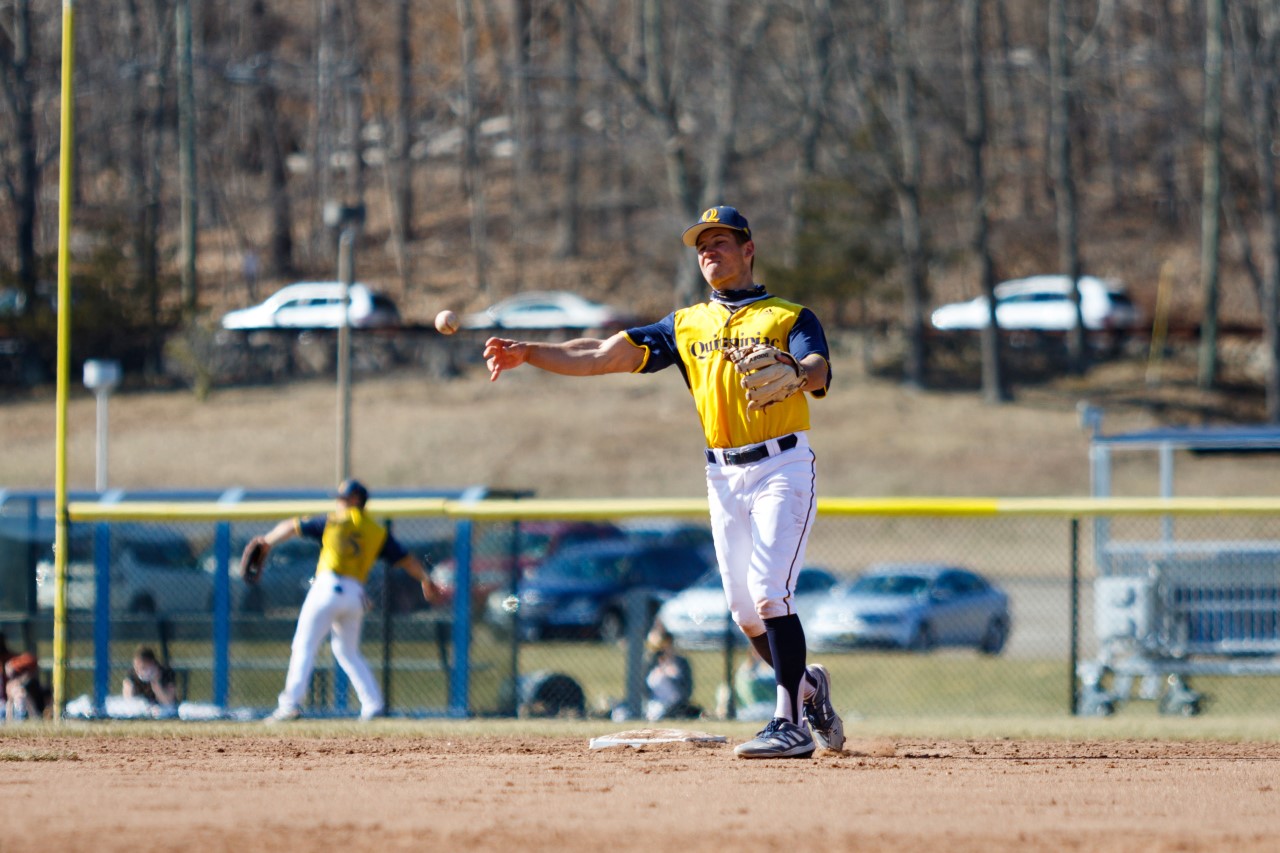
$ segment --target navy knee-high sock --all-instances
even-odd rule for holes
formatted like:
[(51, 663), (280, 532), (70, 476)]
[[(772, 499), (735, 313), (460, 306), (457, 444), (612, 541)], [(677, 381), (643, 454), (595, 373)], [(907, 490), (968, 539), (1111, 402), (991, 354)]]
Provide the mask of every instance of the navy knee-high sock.
[(803, 628), (798, 615), (793, 614), (786, 616), (764, 619), (777, 684), (779, 688), (778, 704), (775, 716), (784, 718), (795, 724), (799, 724), (801, 712), (800, 691), (806, 665), (806, 643)]
[(748, 638), (755, 650), (762, 660), (772, 668), (773, 666), (773, 660), (768, 633), (757, 636)]

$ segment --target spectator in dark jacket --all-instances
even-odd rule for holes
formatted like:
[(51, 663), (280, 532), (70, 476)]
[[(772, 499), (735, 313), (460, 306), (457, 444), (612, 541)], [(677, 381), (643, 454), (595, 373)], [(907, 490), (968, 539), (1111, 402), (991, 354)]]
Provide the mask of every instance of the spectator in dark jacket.
[(703, 710), (691, 702), (693, 691), (693, 678), (691, 666), (686, 658), (675, 651), (673, 637), (661, 622), (657, 620), (647, 639), (648, 655), (645, 667), (645, 718), (650, 721), (698, 718)]
[(152, 648), (144, 645), (137, 648), (133, 657), (132, 668), (124, 680), (122, 686), (123, 695), (127, 698), (135, 698), (144, 699), (162, 714), (176, 712), (178, 702), (175, 672), (160, 662)]

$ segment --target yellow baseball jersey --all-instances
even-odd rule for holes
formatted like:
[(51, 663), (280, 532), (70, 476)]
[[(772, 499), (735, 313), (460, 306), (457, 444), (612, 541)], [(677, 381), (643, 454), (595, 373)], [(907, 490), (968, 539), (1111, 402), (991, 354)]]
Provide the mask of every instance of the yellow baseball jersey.
[(351, 507), (328, 515), (296, 520), (298, 534), (321, 541), (321, 550), (316, 573), (330, 572), (364, 583), (377, 560), (384, 556), (391, 565), (404, 558), (405, 552), (385, 528), (367, 515), (362, 509)]
[[(644, 360), (636, 372), (653, 373), (672, 365), (678, 366), (693, 397), (709, 448), (732, 448), (755, 444), (809, 428), (808, 401), (802, 392), (759, 412), (749, 412), (740, 374), (722, 351), (728, 346), (762, 342), (783, 349), (799, 360), (818, 352), (829, 364), (829, 351), (823, 330), (812, 310), (764, 293), (740, 303), (711, 301), (675, 311), (657, 323), (625, 331), (631, 343), (645, 350)], [(826, 387), (812, 394), (816, 397), (826, 396)]]

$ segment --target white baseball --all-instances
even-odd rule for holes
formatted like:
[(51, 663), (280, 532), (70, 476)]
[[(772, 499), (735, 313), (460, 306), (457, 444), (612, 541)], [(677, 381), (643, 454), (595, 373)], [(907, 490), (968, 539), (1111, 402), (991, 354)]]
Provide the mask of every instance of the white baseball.
[(435, 327), (441, 334), (450, 335), (456, 332), (459, 327), (459, 321), (457, 316), (453, 311), (445, 309), (441, 311), (436, 315), (434, 323)]

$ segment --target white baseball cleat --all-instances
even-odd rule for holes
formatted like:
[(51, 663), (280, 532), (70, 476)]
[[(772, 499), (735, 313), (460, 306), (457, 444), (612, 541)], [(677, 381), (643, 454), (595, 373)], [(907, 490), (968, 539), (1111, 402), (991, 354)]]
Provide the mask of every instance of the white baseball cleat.
[(267, 724), (272, 724), (295, 721), (299, 719), (301, 715), (300, 710), (295, 708), (278, 708), (264, 720)]
[(815, 690), (809, 699), (804, 704), (804, 713), (817, 743), (825, 749), (836, 751), (842, 750), (845, 740), (842, 720), (837, 713), (830, 697), (830, 679), (828, 671), (820, 664), (814, 664), (807, 667), (806, 671), (808, 676), (815, 684)]
[(805, 726), (797, 725), (782, 718), (775, 717), (767, 725), (753, 740), (739, 745), (735, 748), (735, 756), (746, 759), (810, 758), (815, 750), (814, 740)]

